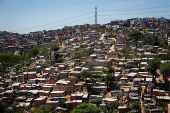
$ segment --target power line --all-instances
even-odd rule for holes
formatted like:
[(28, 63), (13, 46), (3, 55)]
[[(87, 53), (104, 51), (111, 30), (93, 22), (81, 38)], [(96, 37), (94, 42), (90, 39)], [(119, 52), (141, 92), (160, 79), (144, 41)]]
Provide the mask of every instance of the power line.
[[(152, 13), (165, 12), (169, 12), (170, 10), (165, 10), (167, 11), (163, 11), (151, 12), (139, 13), (127, 14), (113, 14), (116, 15), (128, 15), (141, 14), (147, 14), (145, 13), (149, 14), (147, 13)], [(97, 15), (100, 16), (114, 16), (112, 15)]]
[(26, 30), (40, 27), (50, 25), (56, 23), (57, 23), (69, 20), (75, 18), (89, 14), (95, 12), (93, 11), (88, 13), (87, 13), (76, 16), (66, 19), (54, 22), (46, 24), (33, 27), (22, 29), (14, 31), (11, 32), (13, 32)]
[(163, 8), (168, 7), (169, 9), (169, 6), (162, 6), (158, 7), (146, 8), (134, 9), (129, 9), (117, 10), (98, 10), (101, 11), (122, 11), (135, 10), (139, 10), (150, 9)]
[(66, 26), (68, 24), (74, 23), (79, 21), (86, 20), (86, 19), (94, 17), (95, 16), (92, 16), (82, 19), (71, 22), (60, 25), (48, 28), (46, 29), (49, 29), (61, 26), (65, 25)]

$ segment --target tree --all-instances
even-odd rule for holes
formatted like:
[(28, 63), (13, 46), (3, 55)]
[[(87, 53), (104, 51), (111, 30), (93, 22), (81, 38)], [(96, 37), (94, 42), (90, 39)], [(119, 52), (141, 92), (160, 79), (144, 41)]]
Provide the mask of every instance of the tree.
[(80, 46), (80, 48), (85, 48), (89, 46), (86, 44), (83, 45), (82, 43)]
[(114, 68), (111, 67), (111, 64), (108, 64), (107, 67), (107, 75), (105, 77), (105, 85), (107, 86), (107, 90), (109, 86), (109, 89), (114, 83), (115, 80), (116, 82), (116, 77), (114, 75), (115, 71)]
[(105, 108), (104, 113), (117, 113), (118, 109), (117, 111), (118, 107), (118, 104), (116, 102), (112, 102), (108, 104), (106, 104), (106, 110)]
[(27, 61), (31, 59), (31, 57), (34, 57), (38, 55), (39, 53), (39, 47), (37, 46), (35, 46), (31, 49), (30, 50), (26, 55), (25, 61), (26, 59)]
[(151, 72), (149, 73), (153, 74), (153, 78), (156, 74), (156, 71), (159, 67), (161, 63), (160, 61), (162, 61), (158, 58), (154, 58), (151, 62), (146, 68), (148, 72)]
[(11, 113), (10, 109), (8, 109), (8, 107), (6, 103), (0, 102), (0, 112), (3, 113)]
[(112, 67), (111, 66), (110, 62), (107, 66), (107, 73), (111, 73), (114, 74), (115, 72), (114, 68)]
[(129, 23), (125, 22), (124, 21), (123, 26), (127, 26), (126, 27), (129, 25), (127, 24)]
[(50, 46), (52, 52), (53, 51), (57, 51), (61, 48), (59, 46), (56, 42), (52, 42), (47, 46)]
[(136, 102), (131, 103), (131, 108), (135, 110), (140, 111), (140, 102), (138, 101), (134, 101)]
[(107, 87), (107, 89), (113, 86), (114, 82), (116, 79), (113, 73), (107, 73), (107, 75), (105, 77), (105, 84)]
[(160, 108), (162, 109), (160, 109), (161, 113), (165, 112), (163, 113), (168, 113), (168, 104), (170, 103), (166, 102), (160, 102), (161, 106)]
[(87, 104), (82, 104), (77, 106), (74, 108), (72, 113), (101, 113), (101, 111), (98, 107), (91, 104), (89, 104), (85, 103)]
[(35, 109), (31, 110), (31, 113), (53, 113), (53, 109), (54, 111), (53, 107), (52, 107), (48, 105), (42, 105), (38, 108), (33, 108)]
[(162, 63), (160, 66), (160, 71), (163, 76), (163, 78), (166, 84), (167, 80), (167, 79), (170, 75), (170, 63), (168, 62), (164, 62), (166, 63)]
[(98, 105), (102, 102), (102, 99), (100, 98), (94, 98), (96, 99), (91, 99), (87, 102), (90, 103)]
[(14, 90), (10, 95), (11, 98), (12, 96), (12, 101), (14, 101), (14, 99), (18, 96), (17, 91)]
[(153, 53), (158, 53), (158, 50), (155, 48), (154, 48), (150, 51)]
[(76, 50), (74, 51), (73, 51), (71, 55), (72, 57), (72, 59), (79, 59), (84, 56), (84, 53), (82, 51)]
[(146, 55), (142, 53), (140, 56), (141, 59), (146, 57)]
[(123, 55), (125, 57), (125, 61), (130, 55), (131, 54), (135, 53), (133, 49), (131, 47), (125, 46), (127, 47), (122, 48), (122, 50), (120, 51)]
[(138, 40), (144, 38), (144, 35), (139, 31), (133, 29), (131, 32), (132, 33), (129, 33), (128, 37), (129, 35), (130, 39), (135, 41), (136, 45), (137, 48), (137, 46)]
[(61, 56), (57, 53), (55, 54), (54, 55), (55, 62), (60, 63), (62, 61), (64, 61), (59, 57)]
[(39, 45), (43, 43), (43, 41), (42, 40), (38, 40), (37, 43), (37, 45)]
[(14, 102), (12, 105), (12, 109), (11, 113), (24, 113), (24, 110), (21, 106), (17, 107), (15, 106), (19, 103), (18, 102)]
[(79, 78), (82, 79), (90, 77), (90, 72), (86, 70), (84, 70), (80, 72)]
[(95, 52), (94, 49), (89, 49), (87, 52), (88, 57), (89, 56)]
[(58, 106), (62, 107), (63, 108), (67, 108), (67, 104), (66, 106), (65, 101), (64, 99), (61, 99), (58, 104)]

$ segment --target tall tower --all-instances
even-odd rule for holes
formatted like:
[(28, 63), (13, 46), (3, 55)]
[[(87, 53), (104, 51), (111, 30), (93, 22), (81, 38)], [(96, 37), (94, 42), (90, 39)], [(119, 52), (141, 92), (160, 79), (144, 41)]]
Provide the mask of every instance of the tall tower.
[(95, 7), (95, 25), (97, 25), (97, 7)]

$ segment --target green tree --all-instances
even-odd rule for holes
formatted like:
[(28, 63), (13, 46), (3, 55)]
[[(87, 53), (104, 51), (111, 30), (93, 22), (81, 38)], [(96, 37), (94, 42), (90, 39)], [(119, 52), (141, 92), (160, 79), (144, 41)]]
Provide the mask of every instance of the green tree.
[(53, 113), (54, 108), (48, 105), (42, 105), (38, 108), (34, 108), (32, 111), (31, 109), (31, 113)]
[(89, 104), (85, 103), (87, 104), (82, 104), (77, 106), (74, 108), (72, 113), (101, 113), (101, 110), (97, 107), (91, 104)]
[(17, 107), (15, 106), (19, 103), (18, 102), (14, 102), (12, 105), (12, 109), (11, 113), (24, 113), (24, 110), (21, 106)]
[(59, 45), (55, 42), (49, 44), (51, 45), (50, 48), (51, 46), (51, 51), (58, 51), (60, 49)]
[(37, 43), (37, 45), (39, 45), (43, 43), (43, 41), (42, 40), (38, 40)]
[(96, 99), (91, 99), (87, 102), (90, 103), (98, 105), (102, 102), (102, 99), (100, 98), (94, 98)]
[(152, 75), (153, 73), (153, 77), (156, 76), (156, 71), (159, 67), (161, 63), (160, 61), (162, 61), (158, 58), (154, 58), (148, 66), (146, 67), (147, 71), (151, 73)]
[(71, 55), (72, 59), (79, 59), (84, 56), (84, 53), (82, 51), (76, 50), (74, 51), (73, 51)]
[(2, 102), (0, 102), (0, 112), (3, 113), (11, 113), (11, 112), (10, 108), (9, 110), (7, 104)]
[(120, 51), (123, 55), (125, 57), (125, 61), (130, 55), (131, 54), (135, 53), (133, 49), (131, 47), (125, 46), (127, 47), (122, 48), (122, 50)]
[(163, 76), (163, 78), (166, 84), (167, 80), (167, 79), (170, 75), (170, 63), (168, 62), (164, 62), (166, 63), (162, 63), (160, 66), (160, 71)]
[(11, 67), (15, 65), (20, 63), (22, 59), (20, 56), (12, 54), (7, 54), (9, 53), (5, 54), (1, 53), (0, 56), (0, 64), (1, 62), (0, 68), (1, 76), (4, 77), (4, 74), (8, 72), (9, 72), (9, 67)]
[(140, 56), (140, 58), (145, 58), (146, 56), (146, 55), (142, 53)]
[(79, 78), (82, 79), (90, 77), (90, 72), (88, 70), (84, 70), (80, 72)]
[(112, 86), (116, 80), (116, 77), (114, 75), (115, 71), (114, 68), (111, 67), (111, 64), (108, 64), (107, 67), (107, 75), (105, 77), (105, 84), (107, 87), (107, 89), (111, 87), (112, 87)]
[(89, 56), (94, 53), (95, 53), (94, 49), (90, 49), (88, 50), (87, 51), (87, 55)]
[(127, 35), (131, 38), (130, 39), (135, 41), (136, 45), (137, 48), (137, 46), (138, 40), (144, 38), (144, 35), (139, 31), (132, 29), (134, 30), (130, 31), (132, 32)]
[(106, 104), (106, 110), (105, 108), (104, 113), (117, 113), (118, 112), (117, 108), (118, 110), (118, 104), (116, 102), (112, 102), (108, 104)]
[(85, 48), (89, 46), (86, 44), (83, 45), (82, 43), (80, 46), (80, 48)]
[(30, 50), (26, 55), (25, 61), (26, 59), (27, 61), (31, 59), (31, 57), (34, 57), (38, 55), (39, 53), (39, 47), (37, 46), (35, 46), (31, 49)]
[(150, 51), (153, 53), (158, 53), (158, 50), (155, 48), (154, 48)]
[(17, 96), (18, 96), (17, 91), (14, 90), (10, 95), (10, 97), (12, 97), (13, 102), (14, 100)]
[(140, 102), (138, 101), (134, 101), (136, 102), (131, 103), (131, 107), (133, 110), (140, 111)]
[(62, 107), (63, 108), (67, 108), (67, 104), (66, 106), (65, 101), (64, 99), (61, 99), (58, 104), (58, 106)]
[(111, 64), (110, 62), (107, 66), (107, 73), (111, 73), (114, 74), (115, 72), (114, 68), (110, 66), (112, 65)]
[(168, 104), (170, 103), (164, 102), (160, 102), (161, 106), (160, 109), (161, 113), (168, 113)]
[(107, 89), (113, 86), (114, 82), (115, 80), (116, 82), (116, 79), (113, 73), (107, 73), (107, 75), (105, 77), (105, 84), (107, 87)]

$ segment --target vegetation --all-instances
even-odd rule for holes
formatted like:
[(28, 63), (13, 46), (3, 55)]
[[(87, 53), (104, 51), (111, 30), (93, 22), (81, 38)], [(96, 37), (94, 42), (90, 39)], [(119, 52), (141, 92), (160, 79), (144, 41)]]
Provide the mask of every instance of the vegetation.
[(137, 46), (137, 44), (138, 40), (144, 38), (144, 36), (141, 32), (136, 30), (132, 30), (130, 34), (129, 32), (129, 35), (128, 35), (132, 41), (133, 39), (136, 44), (136, 48)]
[(9, 110), (7, 104), (2, 102), (1, 100), (0, 102), (0, 112), (3, 113), (10, 113), (11, 112), (10, 109)]
[(170, 75), (170, 63), (168, 62), (164, 62), (166, 63), (162, 63), (160, 66), (160, 71), (163, 76), (163, 78), (166, 84), (167, 80), (167, 79)]
[(91, 104), (89, 104), (85, 103), (87, 104), (82, 104), (77, 106), (74, 108), (72, 113), (101, 113), (101, 110), (97, 107)]
[(154, 48), (150, 51), (153, 53), (158, 53), (158, 50), (155, 48)]
[(94, 49), (89, 49), (88, 51), (87, 49), (86, 55), (89, 56), (94, 53), (95, 53)]
[(19, 103), (18, 102), (14, 102), (12, 105), (12, 108), (11, 113), (24, 113), (24, 111), (23, 107), (20, 106), (18, 107), (15, 106)]
[(97, 98), (95, 99), (91, 99), (87, 102), (90, 103), (98, 105), (101, 103), (102, 99), (101, 98)]
[(134, 101), (136, 102), (131, 103), (131, 107), (132, 109), (137, 111), (141, 111), (140, 108), (140, 102), (138, 101)]
[(151, 62), (146, 68), (149, 73), (150, 71), (150, 73), (154, 75), (152, 76), (156, 76), (156, 71), (159, 67), (161, 63), (160, 61), (162, 61), (158, 58), (154, 58)]
[(43, 43), (43, 40), (38, 40), (37, 43), (37, 45), (39, 45)]
[(145, 38), (143, 44), (145, 45), (149, 45), (158, 46), (163, 48), (170, 49), (170, 45), (167, 45), (167, 43), (165, 43), (161, 40), (157, 38), (159, 37), (154, 35), (152, 36), (148, 36), (150, 37)]
[(71, 37), (61, 37), (60, 43), (64, 42), (66, 40), (71, 39)]
[(127, 46), (121, 49), (123, 50), (119, 51), (122, 53), (125, 58), (125, 61), (128, 57), (129, 59), (130, 54), (131, 54), (135, 53), (133, 49), (130, 47)]
[(13, 67), (12, 66), (17, 64), (21, 62), (22, 58), (20, 56), (12, 54), (5, 54), (1, 53), (0, 56), (0, 63), (1, 61), (0, 69), (1, 71), (0, 72), (2, 73), (1, 76), (2, 76), (7, 72), (9, 71), (9, 67)]
[(42, 66), (41, 64), (41, 68), (47, 68), (47, 65), (43, 64)]
[(107, 75), (105, 77), (105, 84), (107, 87), (107, 89), (112, 87), (113, 85), (116, 80), (115, 74), (114, 76), (115, 71), (111, 66), (111, 65), (110, 63), (107, 67)]
[(53, 113), (54, 109), (54, 108), (48, 105), (42, 105), (38, 108), (33, 108), (35, 109), (31, 110), (31, 113)]
[(90, 77), (90, 72), (86, 70), (82, 70), (84, 71), (81, 71), (79, 77), (80, 79), (84, 79)]
[(58, 106), (62, 107), (63, 108), (67, 108), (67, 104), (66, 106), (65, 101), (66, 100), (62, 99), (58, 102)]
[(84, 52), (83, 52), (79, 50), (74, 50), (76, 51), (73, 51), (71, 55), (72, 59), (79, 59), (84, 56)]
[(115, 102), (111, 102), (110, 104), (106, 104), (106, 110), (105, 108), (104, 113), (117, 113), (118, 111), (118, 104)]
[(14, 100), (17, 96), (18, 96), (17, 91), (14, 90), (10, 95), (10, 96), (12, 99), (13, 102)]
[(146, 55), (142, 53), (140, 56), (140, 58), (145, 58), (146, 56)]
[(116, 33), (114, 32), (116, 31), (111, 28), (106, 28), (106, 32), (109, 33)]
[(55, 52), (59, 50), (60, 48), (57, 42), (52, 42), (48, 44), (43, 46), (39, 49), (40, 53), (40, 55), (42, 55), (46, 57), (49, 57), (49, 52), (51, 55), (51, 51), (54, 51)]
[(161, 113), (168, 113), (168, 104), (170, 103), (164, 102), (160, 102), (161, 106), (160, 109)]
[(31, 49), (30, 50), (26, 55), (26, 59), (24, 60), (28, 60), (27, 61), (31, 59), (31, 57), (34, 57), (38, 55), (39, 53), (39, 47), (37, 46), (35, 46)]
[(159, 54), (159, 58), (162, 60), (169, 60), (170, 58), (170, 54)]
[(80, 46), (80, 48), (85, 48), (89, 46), (86, 44), (83, 45), (82, 43)]

